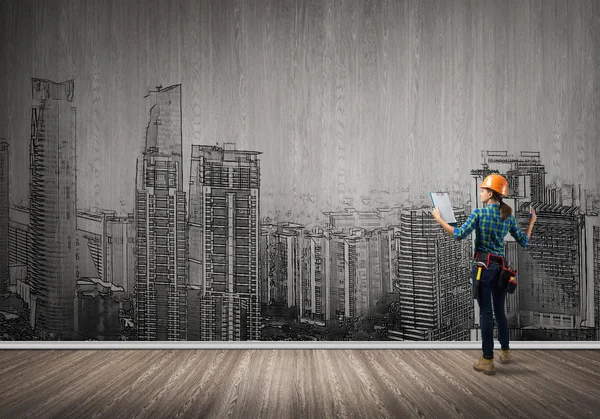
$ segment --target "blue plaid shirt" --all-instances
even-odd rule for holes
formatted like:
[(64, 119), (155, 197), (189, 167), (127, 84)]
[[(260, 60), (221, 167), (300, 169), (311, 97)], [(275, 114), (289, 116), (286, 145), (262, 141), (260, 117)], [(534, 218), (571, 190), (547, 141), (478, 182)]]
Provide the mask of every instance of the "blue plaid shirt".
[(526, 247), (529, 239), (522, 231), (519, 227), (515, 218), (512, 214), (504, 221), (501, 217), (499, 204), (492, 204), (482, 208), (476, 208), (470, 215), (464, 224), (459, 228), (454, 228), (454, 239), (461, 240), (467, 237), (476, 229), (477, 238), (476, 241), (476, 250), (482, 252), (488, 252), (500, 256), (504, 256), (504, 238), (508, 232), (522, 247)]

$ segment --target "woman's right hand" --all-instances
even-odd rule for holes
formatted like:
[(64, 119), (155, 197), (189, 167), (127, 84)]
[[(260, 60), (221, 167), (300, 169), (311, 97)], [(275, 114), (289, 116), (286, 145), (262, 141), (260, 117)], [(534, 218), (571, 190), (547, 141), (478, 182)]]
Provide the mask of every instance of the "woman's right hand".
[(534, 209), (530, 206), (530, 214), (529, 216), (530, 220), (530, 224), (534, 224), (535, 223), (537, 219), (537, 215)]

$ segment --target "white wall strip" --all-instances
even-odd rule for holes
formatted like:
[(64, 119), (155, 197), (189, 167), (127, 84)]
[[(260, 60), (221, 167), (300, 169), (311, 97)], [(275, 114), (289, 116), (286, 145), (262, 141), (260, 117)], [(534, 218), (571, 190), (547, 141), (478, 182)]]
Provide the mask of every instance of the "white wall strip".
[[(387, 349), (403, 350), (410, 349), (449, 349), (472, 350), (481, 349), (481, 342), (474, 341), (462, 342), (389, 342), (385, 341), (377, 342), (311, 342), (291, 341), (255, 342), (146, 342), (130, 341), (126, 342), (108, 341), (79, 341), (75, 342), (59, 341), (32, 341), (26, 342), (22, 341), (8, 342), (0, 342), (0, 350), (30, 350), (54, 350), (59, 349), (74, 350), (78, 349), (101, 350), (130, 350), (153, 349), (179, 350), (188, 349), (256, 349), (260, 350), (283, 349), (370, 349), (374, 350)], [(600, 349), (600, 341), (526, 341), (520, 342), (511, 342), (511, 349), (536, 350), (558, 349), (563, 350), (589, 350)], [(495, 349), (499, 350), (500, 346), (496, 342)]]

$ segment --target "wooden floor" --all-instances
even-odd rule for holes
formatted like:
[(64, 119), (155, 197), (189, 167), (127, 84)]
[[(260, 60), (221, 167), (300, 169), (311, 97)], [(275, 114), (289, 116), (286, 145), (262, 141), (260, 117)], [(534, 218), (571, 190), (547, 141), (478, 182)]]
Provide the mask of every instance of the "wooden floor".
[(479, 352), (451, 350), (83, 350), (0, 350), (0, 418), (112, 418), (237, 417), (241, 418), (428, 417), (571, 417), (575, 418), (598, 417), (592, 412), (600, 412), (600, 351), (573, 350), (513, 351), (516, 361), (509, 365), (498, 364), (496, 376), (487, 376), (472, 370), (472, 362)]

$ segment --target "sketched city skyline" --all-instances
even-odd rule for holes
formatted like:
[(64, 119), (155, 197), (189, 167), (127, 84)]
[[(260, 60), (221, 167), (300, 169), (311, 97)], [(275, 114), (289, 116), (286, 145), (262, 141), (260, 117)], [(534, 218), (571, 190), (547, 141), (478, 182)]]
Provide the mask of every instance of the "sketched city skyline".
[[(238, 150), (234, 144), (192, 145), (189, 164), (182, 159), (181, 84), (149, 91), (144, 149), (136, 162), (135, 205), (123, 214), (113, 209), (75, 209), (76, 195), (75, 111), (73, 107), (74, 81), (59, 83), (32, 78), (32, 97), (39, 102), (32, 109), (30, 205), (10, 205), (8, 260), (18, 295), (28, 302), (31, 324), (41, 331), (39, 338), (66, 338), (164, 340), (348, 339), (369, 340), (477, 340), (477, 321), (469, 290), (469, 258), (472, 251), (471, 242), (458, 243), (445, 235), (434, 223), (427, 202), (369, 207), (368, 196), (361, 201), (367, 208), (322, 208), (323, 222), (308, 223), (260, 217), (261, 151)], [(596, 198), (575, 185), (547, 186), (540, 152), (526, 151), (514, 156), (502, 151), (482, 151), (482, 167), (471, 171), (475, 184), (492, 171), (507, 175), (512, 193), (507, 198), (521, 223), (530, 204), (540, 213), (540, 236), (556, 241), (561, 230), (569, 235), (565, 247), (547, 250), (543, 239), (531, 241), (531, 250), (519, 251), (507, 242), (507, 253), (524, 273), (519, 290), (507, 303), (514, 338), (598, 339), (600, 288)], [(465, 220), (471, 205), (477, 205), (476, 187), (454, 202), (459, 223)], [(183, 166), (190, 164), (189, 192), (184, 191)]]

